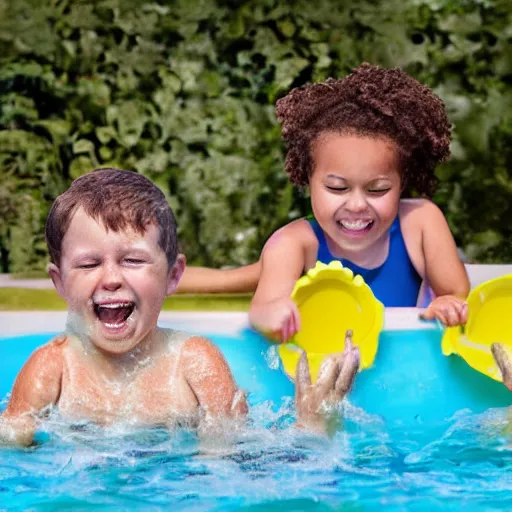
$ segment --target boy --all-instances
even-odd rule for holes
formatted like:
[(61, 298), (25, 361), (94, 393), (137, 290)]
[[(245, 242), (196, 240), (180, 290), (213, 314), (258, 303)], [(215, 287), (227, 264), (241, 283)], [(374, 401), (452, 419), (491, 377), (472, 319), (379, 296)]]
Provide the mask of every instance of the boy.
[[(60, 414), (73, 420), (86, 420), (105, 425), (121, 422), (143, 426), (164, 425), (170, 428), (185, 425), (197, 428), (200, 435), (207, 435), (221, 426), (222, 421), (244, 418), (248, 410), (244, 393), (237, 388), (225, 359), (215, 345), (205, 338), (158, 327), (157, 320), (164, 298), (174, 292), (185, 267), (185, 257), (178, 252), (175, 220), (162, 192), (147, 179), (136, 173), (114, 169), (99, 169), (77, 179), (54, 203), (47, 220), (46, 235), (51, 260), (48, 271), (58, 292), (67, 301), (68, 315), (65, 333), (34, 352), (17, 376), (7, 408), (0, 418), (0, 441), (22, 445), (31, 445), (40, 417), (54, 406), (58, 406)], [(342, 400), (350, 386), (359, 365), (358, 351), (347, 343), (346, 352), (329, 357), (315, 386), (311, 384), (306, 356), (302, 356), (298, 366), (297, 389), (297, 415), (299, 425), (317, 431), (326, 431), (331, 410)]]

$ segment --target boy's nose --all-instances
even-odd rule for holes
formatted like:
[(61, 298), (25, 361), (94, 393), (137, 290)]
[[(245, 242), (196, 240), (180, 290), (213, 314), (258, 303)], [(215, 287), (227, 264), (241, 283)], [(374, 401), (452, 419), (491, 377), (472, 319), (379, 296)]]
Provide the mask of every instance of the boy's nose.
[(104, 266), (104, 271), (102, 277), (102, 287), (110, 291), (114, 291), (122, 287), (123, 281), (121, 272), (117, 265), (113, 264), (108, 264)]

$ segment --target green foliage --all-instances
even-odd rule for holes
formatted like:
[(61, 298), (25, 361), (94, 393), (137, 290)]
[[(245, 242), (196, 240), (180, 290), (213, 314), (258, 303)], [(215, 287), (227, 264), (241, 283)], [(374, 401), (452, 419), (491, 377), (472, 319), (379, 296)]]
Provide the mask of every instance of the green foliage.
[(362, 0), (358, 2), (287, 0), (216, 0), (135, 2), (131, 0), (102, 0), (88, 3), (77, 0), (55, 0), (43, 4), (34, 0), (0, 0), (0, 248), (8, 257), (9, 271), (16, 272), (45, 267), (44, 222), (51, 201), (76, 177), (98, 166), (116, 166), (144, 173), (164, 191), (177, 215), (183, 248), (191, 262), (215, 266), (253, 262), (271, 231), (307, 211), (307, 201), (288, 184), (283, 168), (283, 151), (273, 110), (274, 101), (290, 88), (308, 81), (343, 75), (364, 60), (386, 66), (398, 65), (434, 88), (444, 99), (454, 125), (453, 160), (439, 169), (441, 184), (436, 200), (445, 211), (457, 240), (472, 259), (482, 261), (512, 261), (511, 231), (512, 169), (512, 5), (504, 0)]

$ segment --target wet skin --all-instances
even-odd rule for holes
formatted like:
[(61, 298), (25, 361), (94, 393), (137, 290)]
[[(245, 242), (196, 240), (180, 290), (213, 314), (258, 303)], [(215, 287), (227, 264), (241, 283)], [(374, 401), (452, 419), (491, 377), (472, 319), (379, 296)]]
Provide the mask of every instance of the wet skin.
[(347, 330), (345, 337), (345, 347), (343, 352), (329, 355), (323, 360), (316, 383), (312, 384), (306, 352), (302, 353), (297, 365), (296, 378), (296, 395), (295, 400), (297, 412), (298, 425), (307, 426), (310, 430), (331, 433), (340, 417), (338, 407), (351, 388), (360, 365), (360, 356), (358, 348), (353, 346), (352, 339), (352, 330)]
[[(164, 298), (173, 292), (183, 271), (185, 260), (181, 254), (171, 268), (158, 242), (158, 229), (150, 224), (143, 234), (130, 230), (113, 232), (79, 209), (73, 216), (62, 244), (60, 265), (50, 264), (49, 272), (59, 293), (68, 303), (68, 319), (65, 333), (37, 350), (24, 365), (15, 382), (7, 408), (0, 417), (0, 441), (30, 446), (41, 416), (53, 406), (58, 406), (61, 413), (71, 419), (108, 425), (118, 423), (140, 426), (164, 425), (170, 427), (185, 424), (198, 428), (199, 435), (218, 436), (231, 429), (223, 428), (225, 420), (242, 420), (248, 411), (244, 393), (238, 389), (223, 355), (210, 340), (158, 328), (157, 320)], [(323, 433), (327, 432), (333, 408), (342, 401), (352, 382), (359, 364), (358, 352), (347, 341), (345, 352), (328, 357), (317, 383), (310, 382), (307, 358), (301, 358), (298, 369), (297, 413), (300, 426)]]
[(491, 346), (491, 351), (494, 358), (500, 370), (502, 375), (503, 383), (508, 389), (512, 391), (512, 350), (503, 344), (501, 343), (493, 343)]

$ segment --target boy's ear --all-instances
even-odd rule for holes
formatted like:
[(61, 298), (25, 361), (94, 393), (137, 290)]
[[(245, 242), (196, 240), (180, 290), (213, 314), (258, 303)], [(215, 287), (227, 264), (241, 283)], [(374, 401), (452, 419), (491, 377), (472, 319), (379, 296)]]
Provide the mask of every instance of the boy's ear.
[(167, 295), (171, 295), (176, 289), (185, 269), (186, 263), (186, 259), (185, 255), (180, 253), (177, 258), (173, 266), (169, 270), (167, 280)]
[(55, 287), (58, 294), (63, 298), (65, 298), (63, 292), (63, 285), (60, 270), (57, 265), (53, 263), (49, 263), (47, 266), (47, 271)]

